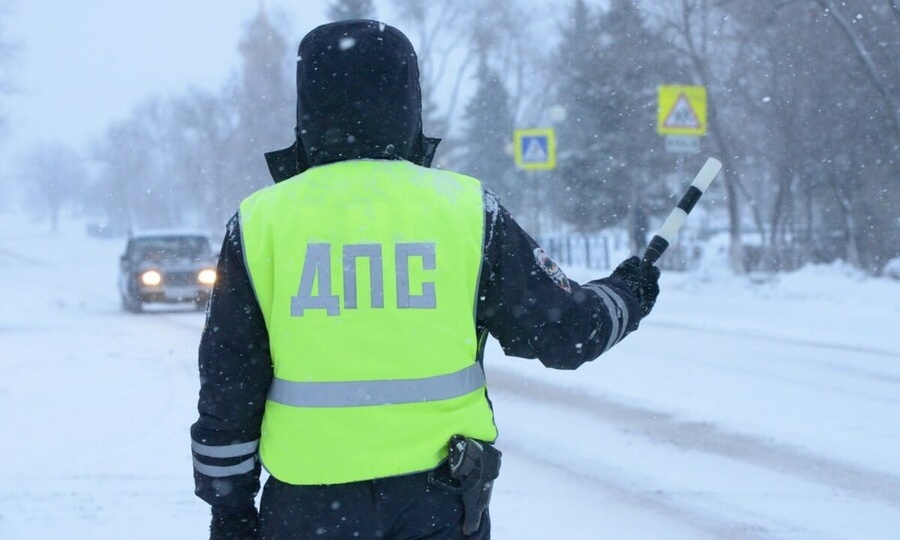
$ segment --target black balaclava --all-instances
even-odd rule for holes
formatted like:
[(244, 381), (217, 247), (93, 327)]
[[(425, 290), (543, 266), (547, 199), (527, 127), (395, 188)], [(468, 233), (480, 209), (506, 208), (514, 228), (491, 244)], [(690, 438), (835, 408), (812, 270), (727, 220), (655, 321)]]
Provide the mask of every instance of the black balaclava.
[(290, 148), (265, 154), (270, 170), (276, 182), (289, 178), (313, 166), (351, 159), (404, 159), (426, 167), (430, 165), (439, 139), (425, 138), (422, 132), (422, 106), (416, 53), (406, 36), (394, 27), (373, 20), (347, 20), (319, 26), (304, 37), (299, 46), (297, 65), (297, 123), (295, 143)]

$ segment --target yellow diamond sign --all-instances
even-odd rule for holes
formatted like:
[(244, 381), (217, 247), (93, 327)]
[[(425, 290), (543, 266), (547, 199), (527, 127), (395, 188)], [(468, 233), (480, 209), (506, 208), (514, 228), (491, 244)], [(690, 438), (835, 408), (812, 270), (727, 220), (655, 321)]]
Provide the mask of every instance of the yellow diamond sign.
[(661, 85), (658, 89), (657, 133), (664, 135), (675, 135), (702, 136), (706, 134), (707, 128), (707, 92), (705, 87), (698, 86)]

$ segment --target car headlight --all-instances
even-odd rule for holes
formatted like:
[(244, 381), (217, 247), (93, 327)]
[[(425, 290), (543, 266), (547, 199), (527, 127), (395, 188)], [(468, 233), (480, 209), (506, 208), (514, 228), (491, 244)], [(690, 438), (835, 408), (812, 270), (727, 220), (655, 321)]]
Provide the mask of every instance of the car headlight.
[(205, 285), (213, 285), (216, 280), (216, 271), (212, 269), (204, 269), (199, 272), (197, 278), (198, 282)]
[(148, 270), (141, 274), (140, 279), (143, 284), (149, 286), (155, 286), (161, 284), (162, 280), (162, 276), (159, 271), (153, 270)]

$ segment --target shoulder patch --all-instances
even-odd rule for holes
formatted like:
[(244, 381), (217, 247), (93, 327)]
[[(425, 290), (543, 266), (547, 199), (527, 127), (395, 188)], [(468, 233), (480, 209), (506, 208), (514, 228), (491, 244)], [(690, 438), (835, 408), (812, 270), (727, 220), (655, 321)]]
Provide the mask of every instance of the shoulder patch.
[(561, 269), (543, 249), (539, 247), (533, 251), (535, 257), (536, 263), (550, 278), (557, 286), (567, 292), (571, 292), (571, 285), (567, 277)]

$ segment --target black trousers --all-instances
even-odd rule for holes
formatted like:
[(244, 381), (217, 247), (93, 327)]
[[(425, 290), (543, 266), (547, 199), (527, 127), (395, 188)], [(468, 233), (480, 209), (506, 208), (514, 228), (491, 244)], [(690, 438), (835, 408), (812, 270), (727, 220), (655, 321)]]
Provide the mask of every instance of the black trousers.
[(446, 481), (446, 474), (442, 468), (435, 471), (353, 483), (321, 486), (299, 486), (286, 484), (270, 476), (264, 487), (260, 507), (260, 540), (461, 540), (490, 540), (490, 522), (488, 511), (484, 514), (479, 532), (469, 537), (462, 533), (463, 517), (463, 505), (461, 496), (445, 488), (428, 483), (428, 475), (433, 474)]

